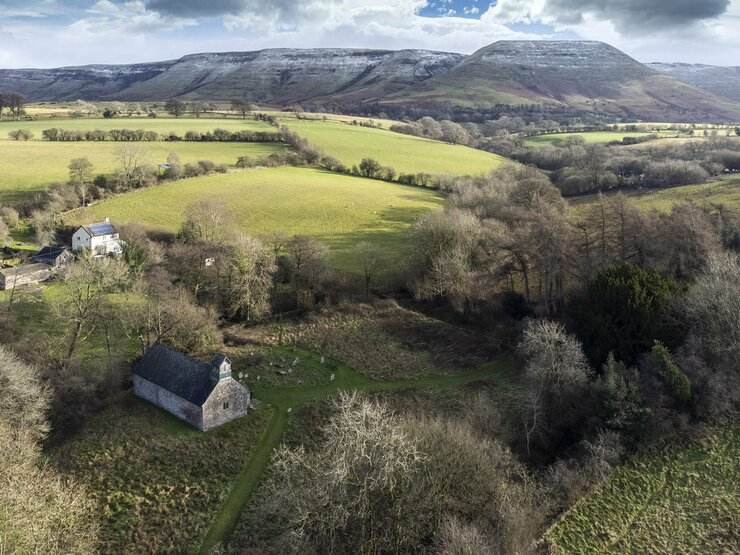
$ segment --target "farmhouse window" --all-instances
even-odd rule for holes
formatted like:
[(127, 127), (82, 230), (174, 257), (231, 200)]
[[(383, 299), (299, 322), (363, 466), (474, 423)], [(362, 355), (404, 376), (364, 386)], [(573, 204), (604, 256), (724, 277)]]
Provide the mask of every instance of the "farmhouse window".
[(223, 408), (224, 410), (228, 410), (229, 408), (229, 403), (228, 401), (223, 403)]

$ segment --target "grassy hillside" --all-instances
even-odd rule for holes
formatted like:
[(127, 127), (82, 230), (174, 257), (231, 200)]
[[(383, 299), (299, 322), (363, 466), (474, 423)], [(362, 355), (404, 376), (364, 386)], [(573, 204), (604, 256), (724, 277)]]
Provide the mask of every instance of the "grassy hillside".
[(384, 130), (351, 125), (340, 121), (324, 121), (306, 120), (284, 117), (283, 123), (308, 140), (310, 144), (320, 147), (327, 153), (339, 159), (347, 165), (359, 164), (363, 158), (374, 158), (384, 165), (394, 167), (399, 173), (417, 173), (471, 175), (486, 173), (501, 164), (504, 159), (496, 155), (460, 145), (452, 145), (422, 138), (404, 135)]
[(380, 245), (390, 260), (400, 260), (405, 232), (417, 217), (429, 211), (441, 208), (443, 197), (427, 190), (303, 168), (278, 168), (274, 169), (258, 169), (179, 181), (122, 195), (100, 203), (83, 211), (75, 211), (66, 215), (64, 223), (75, 224), (107, 217), (118, 223), (137, 221), (152, 226), (173, 231), (179, 229), (182, 211), (187, 205), (200, 199), (215, 198), (223, 199), (233, 211), (239, 231), (260, 235), (279, 231), (287, 235), (306, 234), (326, 244), (335, 253), (337, 266), (348, 269), (355, 268), (358, 261), (352, 251), (358, 242), (368, 240)]
[(30, 129), (34, 134), (36, 139), (41, 139), (43, 130), (56, 127), (73, 130), (112, 129), (141, 129), (154, 131), (163, 134), (173, 132), (182, 135), (190, 130), (202, 132), (211, 131), (218, 128), (234, 131), (244, 130), (249, 131), (270, 131), (275, 132), (276, 128), (260, 121), (252, 120), (201, 117), (201, 118), (184, 117), (180, 118), (162, 117), (158, 118), (136, 117), (119, 117), (111, 119), (95, 118), (65, 118), (43, 119), (31, 121), (0, 121), (0, 139), (7, 139), (9, 131), (17, 129)]
[[(630, 197), (632, 202), (638, 209), (647, 211), (653, 209), (665, 212), (669, 211), (673, 206), (682, 202), (692, 201), (699, 204), (722, 205), (734, 208), (740, 208), (740, 177), (733, 177), (704, 184), (684, 186), (664, 189), (627, 190), (623, 192)], [(596, 200), (596, 194), (569, 199), (570, 204), (574, 208), (576, 215), (585, 213)]]
[[(111, 173), (117, 166), (116, 153), (123, 143), (101, 142), (45, 142), (40, 141), (18, 142), (0, 140), (0, 203), (7, 201), (18, 201), (29, 198), (35, 193), (41, 192), (50, 184), (67, 181), (69, 176), (68, 165), (71, 159), (79, 157), (88, 157), (94, 166), (94, 173)], [(169, 153), (177, 153), (183, 163), (207, 159), (217, 163), (235, 164), (238, 156), (247, 155), (259, 158), (285, 148), (283, 145), (275, 143), (199, 143), (177, 142), (145, 142), (134, 144), (147, 152), (147, 162), (154, 164), (165, 162)]]
[(734, 553), (739, 541), (736, 517), (740, 512), (737, 478), (740, 468), (740, 430), (735, 426), (712, 433), (699, 442), (686, 446), (675, 447), (617, 470), (611, 478), (595, 493), (580, 502), (555, 526), (546, 534), (545, 541), (553, 546), (555, 553), (597, 553), (606, 554), (629, 553)]
[[(645, 132), (630, 132), (607, 131), (603, 132), (562, 133), (537, 135), (524, 138), (524, 144), (531, 147), (546, 145), (558, 146), (573, 137), (582, 137), (586, 143), (606, 143), (612, 141), (620, 141), (626, 137), (639, 137), (651, 135), (653, 133)], [(666, 136), (669, 132), (660, 132), (659, 136)]]
[(410, 86), (402, 91), (382, 98), (381, 102), (433, 106), (442, 104), (470, 108), (490, 108), (500, 103), (517, 104), (544, 104), (564, 106), (599, 114), (607, 114), (632, 120), (683, 121), (736, 121), (740, 116), (740, 104), (695, 88), (647, 67), (607, 44), (593, 41), (500, 41), (480, 49), (446, 72)]

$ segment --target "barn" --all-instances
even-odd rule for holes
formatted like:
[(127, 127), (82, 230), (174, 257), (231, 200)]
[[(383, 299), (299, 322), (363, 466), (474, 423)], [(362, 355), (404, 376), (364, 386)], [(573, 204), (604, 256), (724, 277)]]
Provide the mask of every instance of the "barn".
[(54, 274), (55, 269), (44, 263), (35, 263), (31, 264), (24, 264), (9, 268), (0, 269), (0, 290), (11, 289), (25, 285), (34, 285), (51, 278)]
[(133, 388), (136, 395), (153, 403), (202, 431), (206, 431), (246, 415), (251, 399), (251, 390), (234, 379), (231, 374), (231, 362), (225, 355), (216, 354), (210, 364), (189, 357), (160, 343), (156, 343), (146, 353), (134, 369)]

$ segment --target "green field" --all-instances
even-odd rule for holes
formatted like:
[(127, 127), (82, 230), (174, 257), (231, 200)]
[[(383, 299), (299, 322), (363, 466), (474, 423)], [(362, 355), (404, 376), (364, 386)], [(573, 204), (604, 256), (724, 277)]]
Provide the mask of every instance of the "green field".
[(269, 415), (267, 411), (258, 411), (207, 433), (202, 433), (162, 410), (129, 394), (108, 410), (94, 417), (75, 437), (53, 453), (53, 459), (63, 472), (79, 480), (88, 490), (97, 503), (100, 527), (101, 553), (195, 553), (233, 484), (267, 426)]
[(379, 245), (391, 260), (399, 261), (406, 231), (418, 216), (442, 206), (442, 197), (432, 191), (312, 169), (286, 167), (271, 169), (257, 169), (178, 181), (126, 194), (104, 201), (85, 210), (68, 213), (63, 220), (71, 226), (109, 216), (117, 224), (134, 221), (174, 232), (180, 227), (182, 212), (187, 205), (201, 199), (212, 198), (223, 199), (233, 211), (239, 231), (261, 236), (278, 231), (287, 235), (304, 234), (311, 236), (329, 246), (336, 255), (336, 263), (340, 268), (353, 269), (357, 262), (353, 250), (358, 242), (368, 240)]
[(558, 133), (550, 134), (536, 135), (524, 138), (524, 144), (531, 147), (542, 146), (557, 146), (564, 143), (568, 139), (574, 137), (582, 137), (586, 143), (605, 143), (613, 141), (620, 141), (626, 137), (640, 137), (655, 134), (661, 137), (675, 136), (675, 132), (662, 131), (654, 133), (646, 132), (632, 132), (609, 131), (605, 132)]
[(191, 130), (201, 132), (212, 131), (217, 128), (226, 129), (232, 131), (266, 131), (277, 132), (276, 128), (264, 122), (253, 120), (248, 120), (233, 118), (193, 118), (187, 117), (177, 118), (163, 117), (157, 118), (139, 117), (95, 118), (65, 118), (42, 119), (31, 121), (0, 121), (0, 139), (8, 139), (8, 132), (17, 129), (28, 129), (34, 132), (34, 140), (41, 140), (43, 130), (53, 128), (62, 128), (72, 130), (80, 130), (141, 129), (154, 131), (163, 134), (171, 132), (182, 135)]
[(238, 143), (152, 142), (130, 143), (96, 142), (50, 142), (32, 141), (26, 142), (0, 141), (0, 202), (18, 201), (29, 198), (54, 183), (67, 181), (69, 177), (68, 165), (71, 158), (88, 157), (94, 166), (94, 173), (110, 173), (117, 167), (116, 153), (122, 145), (134, 145), (147, 152), (148, 162), (153, 164), (164, 163), (171, 152), (177, 153), (183, 163), (194, 162), (203, 159), (234, 165), (238, 156), (247, 155), (257, 158), (263, 157), (286, 148), (278, 143)]
[(311, 145), (320, 147), (326, 154), (336, 157), (348, 166), (359, 164), (363, 158), (372, 158), (386, 166), (392, 166), (400, 173), (414, 173), (423, 172), (431, 174), (470, 175), (485, 174), (502, 163), (504, 159), (497, 155), (459, 145), (453, 145), (379, 129), (351, 125), (340, 121), (310, 121), (284, 117), (281, 122), (308, 140)]
[[(664, 189), (624, 190), (624, 194), (628, 195), (634, 206), (640, 210), (646, 211), (654, 209), (663, 212), (669, 212), (672, 207), (683, 202), (693, 202), (700, 205), (720, 205), (736, 209), (740, 208), (740, 177), (733, 177), (709, 183), (696, 185), (690, 185)], [(568, 199), (577, 216), (584, 214), (596, 201), (597, 195), (590, 195)]]
[(699, 442), (687, 446), (670, 448), (657, 455), (641, 459), (635, 463), (618, 469), (600, 489), (577, 504), (545, 535), (545, 542), (554, 546), (555, 553), (587, 553), (614, 554), (647, 553), (659, 554), (690, 553), (703, 554), (736, 552), (740, 539), (738, 520), (740, 513), (740, 493), (737, 480), (740, 470), (740, 430), (734, 426), (714, 432)]

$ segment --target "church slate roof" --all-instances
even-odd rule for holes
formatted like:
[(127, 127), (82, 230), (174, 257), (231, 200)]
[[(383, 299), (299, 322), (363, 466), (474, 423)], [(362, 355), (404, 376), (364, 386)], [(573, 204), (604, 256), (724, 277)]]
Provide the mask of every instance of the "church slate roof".
[(147, 352), (134, 369), (134, 374), (143, 378), (198, 406), (202, 406), (208, 398), (218, 382), (212, 378), (212, 365), (191, 358), (160, 343), (156, 343)]

